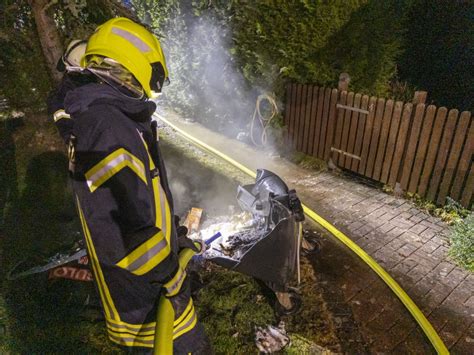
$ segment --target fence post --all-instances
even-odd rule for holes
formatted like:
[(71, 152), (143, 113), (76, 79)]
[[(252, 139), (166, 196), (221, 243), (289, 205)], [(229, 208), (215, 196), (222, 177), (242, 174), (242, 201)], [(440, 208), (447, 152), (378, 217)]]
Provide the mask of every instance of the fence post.
[(414, 106), (415, 105), (420, 104), (425, 104), (426, 102), (427, 96), (427, 92), (425, 91), (415, 91), (412, 102)]
[(350, 77), (348, 73), (341, 73), (339, 77), (338, 88), (339, 92), (346, 91), (348, 91), (350, 81)]

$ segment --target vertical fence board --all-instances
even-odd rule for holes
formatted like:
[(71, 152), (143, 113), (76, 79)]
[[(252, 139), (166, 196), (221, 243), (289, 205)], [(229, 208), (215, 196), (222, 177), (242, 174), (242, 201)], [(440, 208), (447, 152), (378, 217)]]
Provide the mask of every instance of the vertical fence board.
[(380, 180), (381, 171), (382, 171), (383, 162), (385, 155), (387, 140), (388, 140), (389, 130), (391, 124), (394, 102), (393, 100), (387, 100), (385, 105), (383, 118), (379, 141), (378, 145), (373, 174), (372, 173), (372, 178), (378, 181)]
[(324, 155), (324, 159), (326, 162), (329, 158), (331, 152), (331, 148), (334, 143), (334, 133), (336, 122), (337, 113), (336, 106), (338, 99), (338, 89), (332, 89), (331, 92), (330, 105), (328, 122), (326, 138), (326, 142)]
[(425, 159), (427, 147), (428, 146), (436, 110), (436, 106), (432, 105), (429, 105), (426, 110), (420, 135), (419, 140), (418, 146), (414, 160), (414, 164), (412, 170), (409, 184), (408, 191), (416, 192)]
[(358, 168), (358, 172), (363, 175), (365, 171), (367, 164), (368, 157), (370, 146), (370, 142), (372, 134), (374, 120), (376, 111), (377, 99), (376, 97), (370, 97), (369, 102), (368, 109), (369, 113), (367, 116), (362, 143), (361, 156), (361, 160)]
[(285, 142), (288, 143), (288, 136), (290, 123), (291, 101), (291, 84), (286, 85), (286, 90), (285, 103), (286, 101), (285, 107), (284, 124), (287, 128), (286, 134), (285, 137)]
[(367, 164), (365, 174), (366, 176), (371, 177), (373, 172), (378, 145), (379, 137), (382, 124), (383, 114), (385, 106), (385, 99), (379, 98), (377, 101), (376, 113), (374, 119), (372, 134), (370, 142), (369, 154), (367, 160)]
[(298, 122), (297, 143), (297, 150), (301, 151), (302, 149), (303, 142), (304, 126), (304, 117), (306, 109), (307, 94), (308, 86), (309, 85), (302, 85), (302, 89), (300, 93), (300, 105)]
[[(349, 139), (346, 151), (354, 155), (354, 147), (356, 138), (358, 123), (359, 116), (359, 112), (353, 111), (351, 117), (349, 125)], [(353, 107), (359, 109), (361, 102), (361, 94), (356, 94), (354, 98), (354, 102)], [(346, 156), (344, 167), (350, 169), (353, 161), (358, 159), (356, 159)]]
[(314, 86), (312, 94), (311, 107), (310, 123), (309, 130), (308, 155), (309, 154), (313, 151), (314, 143), (317, 138), (315, 138), (316, 115), (317, 109), (317, 99), (319, 90), (323, 89), (316, 86)]
[(301, 99), (301, 91), (302, 87), (301, 84), (296, 84), (295, 91), (295, 107), (293, 113), (294, 113), (293, 118), (293, 131), (291, 137), (292, 142), (292, 146), (295, 150), (298, 137), (298, 122), (300, 113)]
[(321, 144), (320, 139), (321, 130), (322, 116), (323, 109), (324, 93), (324, 88), (320, 88), (317, 101), (318, 101), (316, 120), (315, 135), (315, 144), (313, 147), (311, 154), (316, 157), (320, 144)]
[[(353, 111), (343, 109), (339, 109), (344, 113), (343, 116), (343, 129), (340, 148), (343, 152), (347, 152), (347, 145), (349, 133), (350, 124), (350, 120), (352, 112)], [(348, 93), (347, 98), (346, 105), (349, 106), (353, 106), (354, 94), (355, 93), (352, 92)], [(338, 164), (339, 166), (344, 167), (345, 157), (347, 157), (343, 154), (339, 154)]]
[[(344, 112), (341, 110), (336, 110), (337, 117), (336, 122), (336, 128), (335, 132), (334, 145), (333, 145), (336, 149), (340, 149), (342, 136), (343, 122)], [(346, 103), (347, 96), (347, 92), (343, 91), (340, 95), (339, 102), (340, 104), (345, 105)], [(338, 152), (334, 151), (333, 150), (332, 159), (335, 164), (338, 160), (340, 154)]]
[(320, 141), (318, 149), (317, 157), (321, 159), (325, 158), (324, 157), (324, 152), (326, 145), (327, 128), (328, 124), (330, 103), (331, 95), (331, 90), (330, 88), (326, 88), (325, 90), (324, 88), (324, 103), (322, 119), (322, 123), (320, 137)]
[(409, 137), (405, 158), (403, 164), (402, 176), (400, 181), (402, 189), (407, 190), (408, 186), (414, 159), (419, 138), (419, 136), (423, 120), (425, 105), (423, 104), (418, 104), (416, 107), (415, 112), (412, 123), (410, 138)]
[(453, 142), (447, 163), (444, 172), (437, 199), (438, 204), (443, 204), (449, 191), (450, 185), (452, 181), (453, 174), (459, 160), (460, 155), (463, 144), (466, 137), (466, 132), (469, 126), (470, 120), (470, 112), (464, 110), (461, 114), (454, 138)]
[(291, 84), (291, 95), (289, 109), (290, 110), (289, 114), (288, 131), (288, 141), (290, 146), (293, 146), (293, 137), (295, 126), (295, 117), (296, 95), (296, 84)]
[(450, 146), (453, 138), (457, 120), (458, 114), (459, 113), (457, 109), (453, 109), (449, 111), (447, 120), (446, 124), (444, 128), (441, 142), (437, 156), (434, 170), (430, 181), (428, 190), (427, 199), (434, 201), (437, 193), (443, 170), (444, 170)]
[(400, 122), (401, 115), (403, 106), (403, 102), (397, 101), (395, 104), (392, 118), (388, 137), (385, 157), (383, 162), (381, 176), (380, 181), (386, 184), (388, 181), (390, 170), (391, 165), (395, 148)]
[[(353, 154), (360, 157), (361, 156), (363, 139), (364, 132), (367, 119), (367, 114), (360, 113), (358, 117), (358, 121), (356, 129), (356, 137), (353, 150)], [(369, 97), (366, 95), (362, 96), (360, 108), (363, 110), (367, 110), (368, 106)], [(352, 159), (352, 163), (350, 169), (353, 171), (357, 172), (359, 166), (360, 160), (356, 159)]]
[(401, 167), (402, 169), (402, 164), (407, 137), (409, 130), (411, 121), (413, 106), (410, 102), (404, 105), (400, 126), (398, 137), (395, 148), (391, 165), (388, 183), (393, 188), (398, 181), (399, 172)]
[(425, 196), (427, 190), (428, 184), (434, 165), (437, 154), (442, 133), (447, 114), (447, 109), (444, 107), (440, 107), (437, 111), (430, 140), (429, 140), (425, 163), (418, 187), (418, 194), (421, 196)]
[(471, 167), (468, 174), (468, 178), (462, 194), (461, 203), (464, 207), (469, 208), (471, 207), (470, 204), (472, 200), (474, 189), (474, 164), (471, 164)]
[(304, 121), (303, 138), (302, 151), (306, 154), (308, 154), (309, 136), (309, 129), (311, 121), (311, 114), (312, 98), (312, 94), (314, 86), (310, 85), (306, 85), (308, 86), (306, 98), (305, 112), (304, 117)]
[(470, 119), (470, 127), (458, 165), (456, 172), (454, 176), (454, 180), (452, 188), (450, 193), (450, 197), (457, 201), (460, 199), (461, 192), (464, 180), (465, 180), (468, 169), (473, 156), (474, 132), (474, 125)]

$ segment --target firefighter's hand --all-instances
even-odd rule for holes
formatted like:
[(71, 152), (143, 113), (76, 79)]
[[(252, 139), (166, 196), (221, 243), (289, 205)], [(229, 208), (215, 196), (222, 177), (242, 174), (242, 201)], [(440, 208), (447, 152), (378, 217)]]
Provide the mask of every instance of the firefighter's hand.
[[(192, 240), (185, 235), (179, 236), (179, 233), (178, 235), (178, 246), (180, 251), (183, 249), (188, 248), (199, 254), (200, 253), (202, 252), (202, 245), (201, 247), (197, 246), (195, 241)], [(185, 226), (184, 229), (185, 227), (187, 231), (187, 229)]]

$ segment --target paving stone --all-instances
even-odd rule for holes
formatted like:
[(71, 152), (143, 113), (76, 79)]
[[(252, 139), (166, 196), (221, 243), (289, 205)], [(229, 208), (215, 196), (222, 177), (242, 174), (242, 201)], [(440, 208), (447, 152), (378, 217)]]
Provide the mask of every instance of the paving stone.
[(474, 309), (474, 295), (472, 295), (468, 300), (463, 303), (467, 306), (467, 307), (472, 308)]
[(429, 241), (425, 243), (420, 247), (420, 250), (422, 250), (428, 253), (432, 253), (441, 246), (439, 242), (435, 241)]
[[(422, 279), (425, 276), (431, 271), (431, 268), (427, 267), (424, 265), (418, 264), (411, 270), (406, 274), (411, 277), (413, 279), (415, 283)], [(415, 259), (416, 263), (417, 262), (419, 260)], [(411, 258), (412, 256), (408, 257)], [(415, 287), (417, 286), (416, 284)]]
[(377, 231), (379, 231), (383, 233), (387, 233), (397, 227), (396, 226), (390, 223), (386, 223), (377, 228)]
[(466, 313), (470, 313), (470, 309), (474, 310), (474, 300), (472, 294), (472, 290), (467, 290), (461, 287), (456, 287), (456, 284), (454, 289), (447, 297), (443, 302), (442, 305), (444, 308), (449, 309), (451, 314), (455, 313), (462, 314)]
[(451, 263), (447, 262), (442, 262), (436, 266), (433, 270), (432, 273), (436, 275), (439, 275), (440, 279), (445, 278), (455, 267), (456, 266)]
[(398, 207), (406, 203), (406, 200), (399, 198), (394, 197), (396, 198), (387, 204), (392, 207)]
[(406, 274), (411, 270), (417, 265), (419, 265), (413, 260), (409, 260), (403, 259), (403, 260), (393, 267), (390, 271), (395, 274)]
[[(410, 232), (412, 232), (416, 234), (420, 234), (429, 227), (426, 226), (421, 224), (417, 224), (410, 228)], [(413, 221), (416, 223), (418, 222)]]
[(410, 203), (406, 202), (402, 204), (397, 207), (397, 211), (398, 210), (402, 212), (410, 210), (412, 207), (412, 205)]
[(398, 255), (402, 256), (403, 257), (407, 257), (416, 251), (418, 248), (408, 243), (404, 245), (397, 250)]
[(419, 328), (420, 327), (416, 327), (412, 332), (393, 349), (392, 354), (434, 354), (433, 348), (429, 342), (424, 336)]
[(391, 223), (398, 227), (402, 229), (407, 230), (413, 226), (414, 224), (414, 222), (407, 220), (409, 219), (401, 218), (400, 216), (396, 216), (396, 217), (390, 220)]
[(440, 226), (435, 223), (433, 223), (427, 220), (424, 220), (418, 223), (424, 225), (427, 227), (435, 231), (435, 232), (439, 232), (443, 230), (444, 230), (444, 228)]
[(407, 243), (405, 240), (396, 238), (394, 239), (385, 246), (387, 247), (394, 251), (398, 250), (400, 248)]
[(453, 290), (451, 287), (444, 285), (440, 283), (436, 283), (433, 287), (426, 295), (424, 300), (421, 303), (420, 307), (421, 309), (430, 313), (440, 305), (448, 296)]
[(350, 224), (349, 223), (348, 230), (352, 232), (356, 231), (356, 230), (364, 225), (365, 224), (360, 221), (356, 221), (354, 222)]
[(386, 233), (394, 237), (398, 237), (405, 232), (405, 230), (396, 226), (394, 228), (388, 232)]
[(415, 215), (410, 218), (410, 220), (414, 222), (414, 223), (418, 223), (425, 219), (425, 218), (421, 216), (418, 214), (419, 215)]
[(458, 340), (454, 346), (450, 349), (452, 354), (472, 354), (474, 346), (474, 330), (470, 331), (466, 331), (464, 335), (460, 338)]
[(381, 207), (368, 214), (367, 217), (370, 218), (375, 218), (382, 215), (386, 213), (388, 211), (385, 208)]
[(441, 261), (440, 259), (432, 255), (433, 254), (430, 255), (418, 249), (412, 256), (415, 257), (420, 265), (423, 265), (431, 269), (434, 269)]
[(398, 320), (396, 324), (390, 328), (389, 333), (390, 338), (397, 340), (396, 344), (398, 344), (404, 340), (411, 332), (415, 327), (414, 321), (413, 321), (407, 317), (403, 317)]
[(437, 257), (441, 259), (445, 259), (447, 256), (447, 254), (448, 248), (442, 245), (438, 247), (432, 254)]
[(449, 321), (442, 329), (439, 334), (445, 344), (448, 348), (448, 349), (454, 346), (462, 336), (463, 332), (468, 329), (469, 325), (464, 322), (454, 321)]
[(443, 307), (438, 307), (427, 317), (428, 321), (432, 324), (433, 328), (438, 332), (446, 325), (452, 316), (452, 312)]
[(463, 270), (458, 267), (456, 267), (446, 276), (451, 280), (458, 282), (456, 283), (460, 283), (468, 276), (468, 272), (467, 272)]
[(364, 225), (358, 229), (357, 228), (357, 232), (364, 236), (368, 234), (369, 233), (375, 229), (369, 225), (366, 224)]

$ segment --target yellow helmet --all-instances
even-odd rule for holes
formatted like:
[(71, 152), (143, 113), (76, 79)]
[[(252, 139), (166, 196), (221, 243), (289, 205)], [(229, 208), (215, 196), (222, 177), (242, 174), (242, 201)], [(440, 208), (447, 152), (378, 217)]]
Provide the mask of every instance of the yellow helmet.
[(168, 72), (164, 56), (159, 41), (155, 36), (142, 26), (126, 18), (119, 17), (110, 20), (98, 27), (88, 41), (86, 50), (81, 62), (82, 67), (86, 67), (90, 64), (90, 59), (96, 56), (101, 56), (113, 59), (119, 63), (129, 71), (137, 80), (143, 88), (145, 94), (149, 97), (156, 97), (157, 93), (161, 92), (162, 87), (168, 80)]

